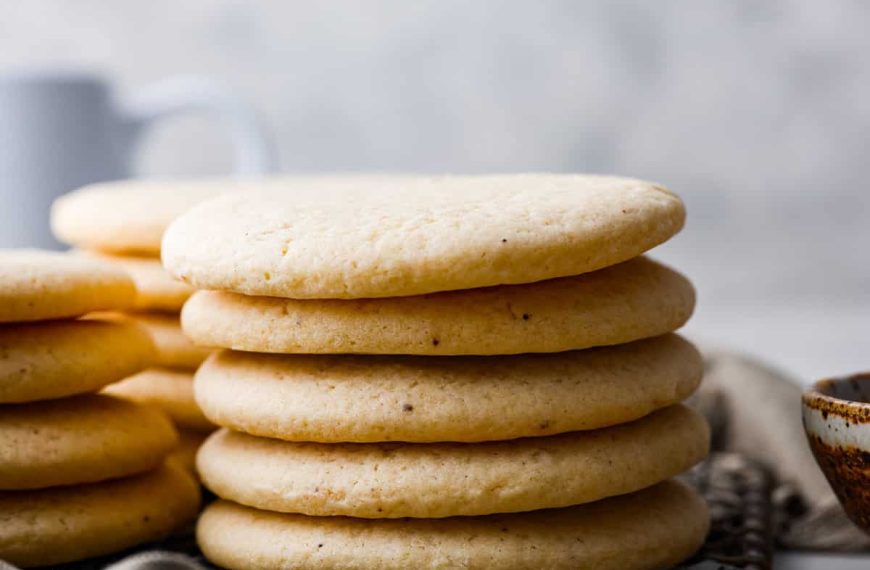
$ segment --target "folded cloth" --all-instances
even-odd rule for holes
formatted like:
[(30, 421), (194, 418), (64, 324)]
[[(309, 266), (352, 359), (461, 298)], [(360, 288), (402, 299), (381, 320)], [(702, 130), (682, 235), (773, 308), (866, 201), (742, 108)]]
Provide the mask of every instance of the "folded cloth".
[(713, 429), (713, 446), (714, 450), (740, 453), (766, 466), (775, 478), (774, 502), (777, 543), (783, 548), (843, 551), (861, 551), (870, 549), (870, 537), (857, 528), (846, 516), (810, 451), (801, 421), (801, 386), (788, 376), (746, 356), (724, 352), (712, 352), (705, 355), (705, 375), (701, 387), (692, 400), (693, 405), (707, 417)]

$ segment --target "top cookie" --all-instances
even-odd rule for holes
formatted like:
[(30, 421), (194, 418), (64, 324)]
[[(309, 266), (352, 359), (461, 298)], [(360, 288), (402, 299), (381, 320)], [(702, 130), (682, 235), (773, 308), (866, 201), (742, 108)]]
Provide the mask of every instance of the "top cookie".
[(125, 271), (105, 262), (54, 252), (29, 249), (15, 250), (0, 250), (0, 322), (20, 322), (72, 317), (99, 310), (126, 309), (134, 304), (136, 293), (134, 283)]
[[(242, 192), (271, 187), (292, 191), (313, 181), (348, 178), (345, 174), (333, 176), (300, 176), (245, 180), (232, 178), (192, 181), (116, 181), (89, 185), (69, 193), (56, 200), (52, 207), (51, 226), (57, 239), (84, 249), (120, 254), (157, 257), (160, 253), (162, 236), (169, 224), (196, 204), (225, 192)], [(371, 175), (359, 178), (376, 181), (385, 175)]]
[(59, 240), (78, 247), (108, 252), (158, 256), (163, 233), (170, 222), (196, 204), (232, 187), (232, 181), (208, 184), (204, 183), (133, 181), (119, 181), (86, 186), (61, 197), (52, 205), (51, 224), (53, 232)]
[(246, 294), (291, 298), (358, 298), (404, 296), (442, 291), (531, 282), (589, 272), (630, 259), (667, 240), (682, 227), (685, 213), (681, 199), (658, 185), (628, 178), (578, 175), (528, 174), (518, 175), (322, 179), (281, 189), (277, 183), (257, 192), (228, 194), (197, 206), (170, 225), (163, 242), (163, 261), (168, 270), (197, 288), (224, 290)]

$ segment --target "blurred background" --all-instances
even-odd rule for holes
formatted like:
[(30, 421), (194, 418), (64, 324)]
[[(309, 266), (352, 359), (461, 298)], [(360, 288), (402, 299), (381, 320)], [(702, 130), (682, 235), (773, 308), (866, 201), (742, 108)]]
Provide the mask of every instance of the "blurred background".
[[(106, 75), (124, 98), (163, 78), (180, 74), (202, 74), (227, 84), (258, 111), (276, 146), (281, 172), (404, 171), (465, 173), (536, 171), (615, 173), (660, 181), (684, 196), (690, 213), (686, 231), (655, 254), (691, 276), (700, 292), (698, 314), (686, 331), (705, 345), (745, 349), (779, 366), (802, 381), (870, 367), (870, 195), (867, 190), (867, 136), (870, 131), (870, 4), (857, 1), (735, 0), (628, 2), (525, 1), (307, 2), (235, 0), (1, 1), (0, 70), (33, 66), (88, 68)], [(213, 176), (229, 172), (233, 148), (224, 130), (206, 117), (191, 116), (161, 123), (148, 132), (135, 172), (144, 176)]]

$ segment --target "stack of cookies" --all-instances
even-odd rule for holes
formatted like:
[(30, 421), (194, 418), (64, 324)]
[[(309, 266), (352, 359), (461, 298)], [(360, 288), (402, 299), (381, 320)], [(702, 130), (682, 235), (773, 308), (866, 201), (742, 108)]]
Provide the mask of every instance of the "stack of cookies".
[(196, 185), (167, 187), (157, 183), (129, 181), (94, 185), (79, 189), (57, 200), (52, 210), (52, 226), (57, 238), (78, 248), (77, 253), (113, 263), (131, 275), (136, 287), (136, 298), (128, 313), (100, 314), (101, 319), (116, 321), (133, 321), (142, 325), (151, 335), (157, 354), (155, 365), (108, 388), (106, 393), (136, 402), (155, 406), (168, 415), (178, 428), (181, 441), (175, 455), (192, 471), (196, 451), (206, 435), (215, 428), (201, 413), (194, 400), (192, 384), (193, 373), (210, 351), (192, 345), (181, 331), (177, 315), (192, 291), (190, 287), (167, 274), (160, 264), (160, 242), (163, 232), (170, 221), (217, 190)]
[(84, 320), (76, 318), (93, 311), (127, 309), (134, 302), (135, 288), (127, 274), (109, 264), (62, 254), (32, 250), (0, 250), (0, 560), (23, 566), (52, 565), (118, 551), (133, 545), (164, 537), (194, 519), (199, 503), (199, 490), (188, 474), (165, 460), (178, 441), (172, 425), (162, 414), (142, 406), (94, 392), (151, 364), (154, 348), (147, 332), (131, 323)]
[(203, 482), (220, 497), (200, 518), (197, 540), (207, 557), (220, 566), (238, 569), (309, 567), (376, 568), (665, 568), (690, 555), (702, 543), (709, 523), (702, 499), (672, 478), (701, 460), (708, 451), (708, 429), (703, 419), (680, 403), (696, 389), (702, 373), (698, 351), (674, 333), (693, 311), (694, 291), (685, 277), (640, 255), (678, 232), (685, 218), (681, 200), (664, 188), (638, 180), (574, 175), (511, 175), (505, 176), (326, 180), (283, 191), (278, 188), (219, 197), (199, 205), (172, 223), (163, 240), (163, 262), (171, 273), (199, 289), (183, 307), (182, 328), (198, 344), (225, 349), (210, 356), (196, 374), (195, 395), (207, 418), (224, 427), (201, 447), (196, 464)]

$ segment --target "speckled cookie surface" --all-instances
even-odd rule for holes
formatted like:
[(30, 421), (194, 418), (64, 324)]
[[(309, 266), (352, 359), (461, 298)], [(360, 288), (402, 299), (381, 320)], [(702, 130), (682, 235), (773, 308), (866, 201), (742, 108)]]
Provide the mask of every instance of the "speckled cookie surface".
[(201, 407), (215, 423), (254, 435), (302, 442), (461, 441), (492, 441), (599, 428), (635, 420), (657, 409), (680, 402), (696, 389), (702, 374), (702, 360), (695, 347), (675, 334), (624, 345), (552, 354), (493, 357), (420, 357), (325, 355), (275, 355), (222, 351), (210, 358), (196, 373), (196, 395)]
[(199, 503), (199, 489), (191, 477), (178, 466), (168, 465), (138, 476), (87, 485), (30, 491), (0, 492), (0, 559), (22, 567), (51, 566), (120, 551), (137, 544), (160, 540), (181, 529), (195, 518)]
[(142, 370), (154, 361), (154, 349), (150, 337), (143, 328), (133, 324), (76, 320), (0, 325), (0, 404), (52, 399), (99, 390), (104, 386)]
[(142, 472), (158, 466), (177, 443), (177, 435), (169, 420), (163, 414), (145, 407), (104, 395), (85, 395), (66, 399), (24, 404), (0, 406), (0, 490), (30, 489), (93, 482)]
[(202, 203), (171, 224), (163, 241), (163, 262), (170, 272), (201, 289), (227, 290), (250, 295), (298, 298), (362, 298), (403, 296), (504, 284), (526, 283), (588, 272), (630, 259), (667, 240), (682, 227), (685, 214), (681, 199), (660, 186), (634, 179), (578, 175), (525, 174), (521, 175), (414, 177), (375, 180), (343, 179), (243, 194), (233, 193)]
[(110, 252), (159, 256), (161, 240), (166, 227), (177, 217), (198, 203), (233, 187), (233, 181), (209, 183), (174, 181), (122, 181), (96, 184), (78, 189), (57, 199), (53, 205), (51, 215), (52, 230), (59, 240), (82, 248)]
[(583, 506), (518, 514), (431, 520), (367, 520), (268, 513), (224, 501), (213, 503), (198, 521), (197, 539), (207, 558), (223, 567), (235, 570), (268, 570), (315, 567), (357, 569), (463, 568), (485, 570), (548, 569), (649, 570), (670, 568), (694, 553), (701, 546), (709, 526), (708, 513), (703, 500), (683, 484), (669, 481), (639, 492)]
[(255, 508), (320, 516), (344, 515), (365, 518), (428, 518), (524, 511), (581, 504), (638, 490), (671, 477), (691, 467), (708, 453), (709, 429), (701, 416), (682, 406), (673, 406), (631, 423), (598, 430), (501, 442), (465, 444), (336, 444), (290, 443), (221, 430), (209, 437), (197, 456), (197, 467), (204, 484), (221, 497)]
[(178, 427), (190, 430), (212, 431), (215, 427), (202, 413), (194, 398), (192, 373), (181, 371), (158, 368), (150, 368), (105, 388), (104, 393), (139, 403), (156, 407), (169, 416)]
[(290, 353), (334, 353), (447, 355), (481, 355), (555, 352), (624, 343), (666, 333), (681, 327), (690, 316), (694, 306), (694, 291), (690, 283), (676, 272), (645, 258), (639, 258), (592, 273), (524, 285), (504, 286), (410, 297), (358, 300), (299, 300), (259, 297), (203, 290), (192, 295), (181, 314), (184, 331), (196, 344), (257, 352)]
[(137, 311), (152, 311), (176, 313), (180, 311), (184, 303), (194, 290), (183, 282), (171, 276), (163, 267), (159, 259), (155, 258), (99, 254), (94, 252), (78, 251), (78, 255), (96, 258), (112, 263), (125, 270), (134, 281), (136, 289), (136, 297), (133, 309)]
[(0, 323), (44, 320), (79, 316), (92, 311), (129, 308), (135, 300), (135, 287), (131, 278), (122, 270), (107, 263), (62, 253), (28, 249), (12, 250), (0, 250)]

